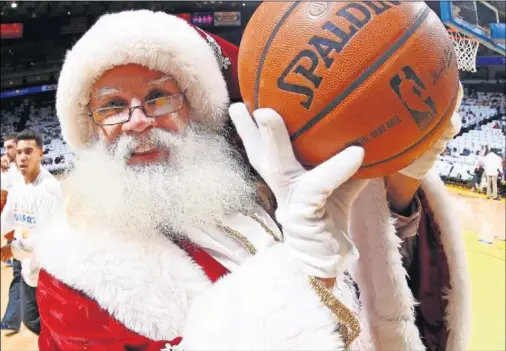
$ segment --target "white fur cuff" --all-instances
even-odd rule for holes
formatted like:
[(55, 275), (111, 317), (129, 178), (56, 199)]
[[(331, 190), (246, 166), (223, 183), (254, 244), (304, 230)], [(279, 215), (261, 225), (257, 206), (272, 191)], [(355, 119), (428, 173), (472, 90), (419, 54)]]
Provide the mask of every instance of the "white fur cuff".
[(331, 311), (323, 305), (319, 297), (312, 289), (297, 263), (291, 257), (283, 244), (279, 244), (255, 255), (231, 274), (223, 278), (197, 297), (190, 309), (183, 334), (182, 348), (192, 350), (343, 350), (344, 346), (335, 330), (337, 321)]

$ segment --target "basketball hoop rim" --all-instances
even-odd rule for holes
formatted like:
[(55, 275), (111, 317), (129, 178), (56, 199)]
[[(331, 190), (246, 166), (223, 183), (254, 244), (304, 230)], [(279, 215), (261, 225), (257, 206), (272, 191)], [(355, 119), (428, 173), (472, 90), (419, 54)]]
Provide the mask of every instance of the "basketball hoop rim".
[(465, 33), (462, 33), (453, 28), (447, 28), (448, 33), (450, 34), (453, 39), (456, 39), (462, 41), (468, 41), (474, 43), (479, 43), (479, 41), (466, 35)]

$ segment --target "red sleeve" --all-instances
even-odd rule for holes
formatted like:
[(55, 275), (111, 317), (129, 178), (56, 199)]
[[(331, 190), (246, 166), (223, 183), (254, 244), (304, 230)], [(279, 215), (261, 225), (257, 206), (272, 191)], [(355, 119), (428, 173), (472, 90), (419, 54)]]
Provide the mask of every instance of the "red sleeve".
[(40, 270), (37, 291), (37, 299), (40, 315), (41, 331), (38, 342), (40, 351), (80, 351), (84, 350), (93, 351), (160, 351), (167, 345), (178, 345), (182, 338), (177, 338), (171, 341), (155, 341), (138, 334), (130, 330), (116, 320), (106, 311), (99, 306), (97, 302), (80, 292), (68, 286), (49, 274), (44, 270)]

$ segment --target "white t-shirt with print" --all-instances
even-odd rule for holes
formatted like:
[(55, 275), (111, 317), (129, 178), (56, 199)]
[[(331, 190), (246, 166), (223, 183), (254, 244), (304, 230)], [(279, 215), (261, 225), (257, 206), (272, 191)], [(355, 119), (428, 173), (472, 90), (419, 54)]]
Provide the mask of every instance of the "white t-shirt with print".
[(38, 276), (40, 269), (36, 261), (31, 241), (31, 237), (37, 234), (42, 222), (46, 221), (56, 211), (63, 205), (63, 194), (60, 184), (52, 174), (41, 166), (40, 173), (32, 183), (27, 184), (23, 181), (14, 183), (9, 193), (5, 207), (1, 215), (1, 235), (4, 235), (14, 229), (14, 239), (11, 244), (12, 251), (15, 258), (21, 261), (22, 265), (22, 276), (26, 284), (33, 287), (37, 286)]

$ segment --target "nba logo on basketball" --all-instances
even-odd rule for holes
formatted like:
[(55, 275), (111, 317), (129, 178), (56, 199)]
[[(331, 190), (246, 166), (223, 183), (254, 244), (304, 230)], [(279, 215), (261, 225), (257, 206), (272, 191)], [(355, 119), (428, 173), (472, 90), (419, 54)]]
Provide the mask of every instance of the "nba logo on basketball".
[(424, 84), (411, 67), (406, 66), (390, 80), (390, 86), (400, 99), (410, 114), (420, 130), (423, 130), (433, 121), (437, 114), (437, 110), (432, 99), (426, 92)]
[(311, 2), (309, 5), (309, 14), (313, 16), (317, 17), (323, 14), (329, 7), (329, 6), (328, 2)]

